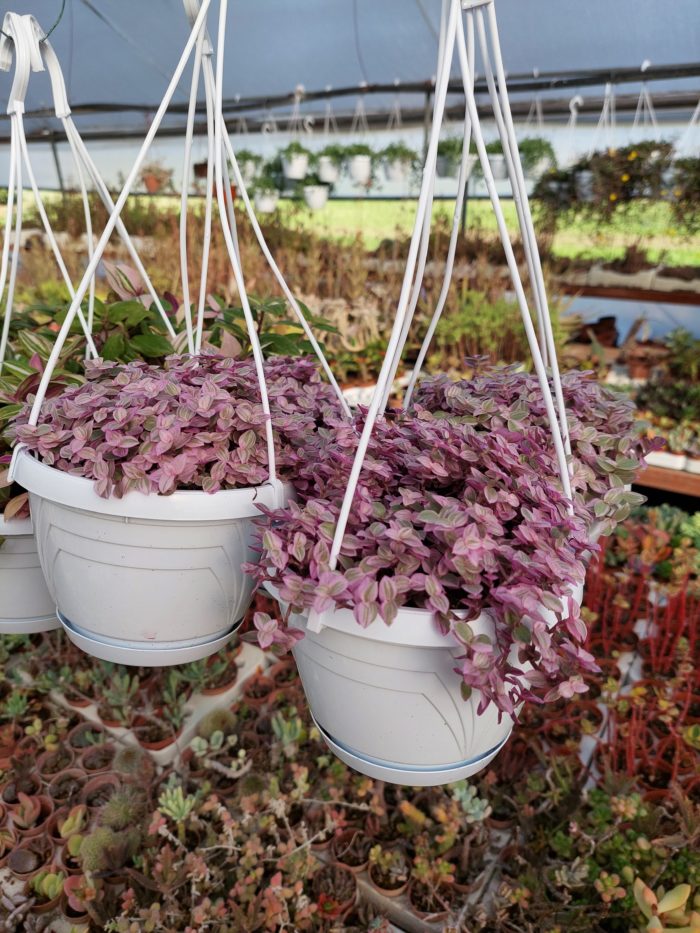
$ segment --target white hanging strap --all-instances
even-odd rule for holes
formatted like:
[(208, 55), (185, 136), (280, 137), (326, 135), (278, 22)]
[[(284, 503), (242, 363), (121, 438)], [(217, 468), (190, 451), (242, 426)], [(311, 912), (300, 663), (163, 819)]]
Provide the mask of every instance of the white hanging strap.
[(304, 123), (301, 114), (301, 103), (305, 93), (304, 85), (297, 85), (293, 95), (293, 105), (290, 117), (287, 126), (287, 131), (294, 136), (299, 136), (304, 128)]
[[(7, 110), (11, 117), (11, 135), (15, 136), (16, 156), (26, 171), (42, 223), (59, 270), (71, 297), (75, 294), (72, 282), (48, 219), (42, 197), (38, 187), (29, 155), (24, 125), (24, 103), (31, 71), (43, 71), (44, 67), (39, 42), (43, 33), (34, 17), (8, 13), (4, 21), (4, 32), (10, 36), (14, 44), (15, 74)], [(18, 214), (7, 304), (0, 349), (0, 359), (4, 359), (7, 346), (21, 242), (21, 214), (23, 199), (17, 198)], [(87, 321), (79, 307), (78, 318), (86, 338), (89, 354), (94, 357), (98, 356)], [(4, 45), (0, 66), (7, 65), (7, 45)], [(8, 43), (7, 37), (3, 36), (3, 43)]]
[(602, 143), (608, 149), (612, 148), (614, 144), (614, 136), (616, 125), (615, 95), (612, 83), (606, 83), (604, 97), (603, 105), (598, 123), (595, 130), (589, 154), (589, 158), (593, 156)]
[[(394, 96), (392, 107), (390, 111), (387, 126), (387, 130), (394, 130), (402, 128), (402, 115), (400, 97), (398, 91)], [(393, 84), (398, 87), (400, 82), (397, 78)]]
[[(338, 133), (339, 131), (331, 100), (326, 101), (324, 116), (324, 127), (323, 132), (326, 137), (330, 136), (331, 132)], [(329, 84), (326, 88), (327, 92), (331, 92), (332, 88)]]
[[(476, 146), (506, 255), (540, 387), (542, 391), (555, 450), (560, 477), (565, 494), (571, 499), (571, 484), (565, 449), (544, 363), (530, 315), (489, 162), (471, 82), (472, 67), (469, 61), (466, 37), (461, 19), (461, 0), (446, 0), (447, 9), (443, 16), (444, 30), (441, 40), (435, 91), (435, 120), (431, 130), (416, 217), (399, 304), (387, 351), (358, 445), (330, 551), (330, 566), (335, 569), (371, 435), (392, 379), (395, 361), (401, 350), (400, 342), (404, 333), (419, 252), (424, 237), (426, 212), (431, 199), (439, 138), (444, 112), (454, 47), (457, 43), (468, 111)], [(308, 625), (313, 632), (323, 627), (323, 613), (311, 612)], [(512, 117), (509, 112), (508, 138), (516, 149)], [(491, 0), (470, 0), (477, 8), (487, 4), (489, 15), (493, 9)], [(501, 60), (497, 59), (496, 64), (499, 81), (505, 83)], [(491, 28), (495, 45), (498, 33)], [(516, 176), (512, 183), (519, 184)]]
[[(523, 131), (528, 131), (533, 127), (540, 135), (544, 130), (544, 123), (543, 110), (541, 96), (539, 93), (535, 93), (525, 120), (523, 126)], [(537, 79), (540, 73), (538, 68), (533, 70), (533, 77)]]
[[(109, 190), (87, 149), (72, 118), (70, 106), (67, 98), (66, 85), (60, 62), (49, 40), (43, 40), (40, 45), (45, 66), (50, 78), (56, 116), (61, 120), (72, 155), (80, 183), (85, 207), (89, 257), (91, 258), (94, 247), (91, 223), (88, 219), (90, 211), (83, 170), (87, 171), (90, 180), (107, 211), (111, 213), (114, 206)], [(125, 246), (164, 325), (171, 339), (175, 339), (176, 335), (173, 325), (139, 256), (123, 221), (119, 218), (116, 228), (117, 233)], [(88, 323), (92, 334), (92, 313), (94, 309), (90, 303)], [(90, 289), (91, 296), (94, 292), (95, 279), (92, 279)], [(36, 24), (35, 29), (41, 28)]]
[(350, 132), (365, 135), (369, 132), (369, 128), (365, 105), (364, 93), (358, 99), (355, 109), (351, 125)]
[[(650, 127), (658, 134), (659, 129), (654, 106), (646, 81), (643, 81), (641, 88), (639, 98), (633, 122), (633, 129), (636, 130), (641, 127), (646, 128)], [(650, 67), (651, 63), (648, 59), (642, 63), (641, 72), (643, 73)]]
[[(63, 324), (58, 334), (43, 375), (30, 413), (29, 424), (36, 425), (53, 372), (82, 301), (88, 289), (90, 280), (96, 271), (110, 237), (116, 226), (121, 212), (139, 175), (144, 161), (178, 85), (204, 22), (211, 0), (202, 0), (202, 5), (196, 24), (188, 40), (163, 99), (160, 104), (119, 197), (103, 231), (92, 258), (76, 291), (75, 295)], [(13, 459), (16, 460), (17, 447)]]
[(687, 126), (677, 141), (674, 147), (674, 153), (677, 157), (692, 156), (696, 155), (700, 146), (694, 140), (697, 135), (700, 128), (700, 99)]

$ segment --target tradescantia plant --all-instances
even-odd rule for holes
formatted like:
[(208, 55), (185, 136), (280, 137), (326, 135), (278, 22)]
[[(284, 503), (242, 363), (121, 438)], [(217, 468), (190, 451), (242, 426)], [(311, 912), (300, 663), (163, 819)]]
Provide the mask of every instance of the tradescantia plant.
[[(572, 486), (576, 497), (589, 511), (588, 526), (597, 536), (611, 533), (616, 525), (628, 517), (632, 508), (642, 503), (644, 497), (625, 488), (634, 481), (636, 474), (644, 465), (644, 454), (661, 446), (661, 441), (648, 439), (645, 423), (635, 419), (635, 406), (631, 400), (598, 383), (591, 373), (575, 371), (562, 375), (562, 386), (573, 457)], [(494, 367), (482, 358), (467, 361), (473, 373), (471, 378), (454, 382), (444, 375), (424, 378), (414, 396), (416, 409), (425, 408), (440, 417), (456, 418), (484, 431), (535, 429), (539, 448), (544, 451), (551, 450), (548, 422), (542, 393), (536, 376), (518, 371), (518, 367)], [(553, 452), (549, 458), (551, 476), (555, 471)]]
[[(571, 511), (554, 475), (548, 445), (543, 445), (539, 428), (525, 426), (512, 431), (507, 425), (486, 432), (459, 419), (441, 418), (423, 410), (379, 421), (372, 436), (336, 571), (329, 569), (330, 547), (356, 446), (362, 415), (354, 426), (340, 424), (321, 430), (298, 449), (292, 465), (299, 501), (282, 510), (269, 511), (261, 525), (262, 562), (248, 571), (277, 589), (282, 601), (296, 611), (349, 608), (362, 627), (380, 618), (390, 625), (402, 605), (429, 610), (445, 633), (452, 632), (464, 649), (455, 666), (466, 696), (474, 689), (481, 691), (480, 711), (494, 701), (500, 710), (513, 716), (520, 702), (530, 699), (550, 700), (586, 690), (580, 672), (596, 668), (592, 658), (582, 647), (586, 632), (570, 590), (584, 581), (584, 557), (591, 548), (587, 527), (591, 511), (578, 500)], [(286, 649), (298, 634), (288, 626), (259, 613), (254, 621), (263, 641)], [(488, 610), (494, 621), (494, 637), (475, 636), (469, 622)]]
[[(28, 426), (28, 405), (9, 430), (14, 439), (39, 455), (43, 462), (59, 470), (94, 480), (99, 495), (121, 497), (132, 490), (167, 495), (179, 489), (203, 490), (208, 493), (260, 484), (268, 478), (265, 423), (255, 367), (251, 359), (236, 360), (207, 352), (199, 357), (170, 356), (162, 368), (138, 361), (117, 365), (98, 361), (86, 365), (86, 385), (67, 388), (62, 394), (46, 401), (37, 426)], [(276, 357), (265, 362), (265, 370), (274, 429), (283, 475), (297, 445), (320, 425), (336, 417), (340, 409), (332, 388), (321, 380), (315, 361), (305, 358)]]

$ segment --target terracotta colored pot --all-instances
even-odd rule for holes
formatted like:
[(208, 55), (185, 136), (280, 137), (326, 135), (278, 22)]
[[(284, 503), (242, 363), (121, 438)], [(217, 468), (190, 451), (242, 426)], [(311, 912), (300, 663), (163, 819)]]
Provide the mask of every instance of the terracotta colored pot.
[[(331, 849), (333, 856), (338, 863), (343, 865), (355, 874), (359, 874), (367, 868), (369, 861), (369, 850), (371, 846), (371, 841), (361, 829), (355, 828), (345, 830), (332, 838), (331, 845)], [(347, 856), (347, 852), (353, 844), (360, 844), (363, 848), (366, 841), (367, 856), (358, 864), (351, 864), (346, 860)]]
[(0, 870), (6, 866), (10, 854), (16, 849), (18, 842), (18, 838), (16, 833), (13, 828), (7, 826), (3, 828), (3, 833), (8, 834), (7, 847), (5, 850), (5, 854), (0, 857)]
[(84, 769), (87, 774), (94, 774), (106, 771), (110, 768), (116, 752), (116, 747), (114, 743), (110, 742), (104, 744), (85, 749), (80, 758), (80, 766)]
[[(35, 798), (40, 802), (40, 811), (37, 823), (33, 826), (25, 829), (16, 825), (13, 818), (13, 827), (21, 838), (31, 838), (45, 833), (47, 822), (53, 814), (55, 807), (53, 799), (47, 795), (39, 795)], [(18, 809), (16, 805), (10, 812), (12, 816)]]
[[(328, 919), (342, 920), (352, 909), (357, 899), (357, 882), (355, 876), (348, 867), (336, 862), (332, 862), (324, 866), (317, 872), (312, 881), (314, 896), (317, 901), (325, 895), (333, 899), (337, 905), (336, 909), (328, 915)], [(334, 873), (333, 882), (338, 873), (342, 876), (344, 885), (352, 888), (352, 894), (348, 894), (343, 900), (338, 900), (339, 895), (337, 884), (333, 884), (331, 892), (322, 890), (328, 885), (324, 883), (330, 873)]]
[(144, 186), (149, 194), (154, 194), (160, 191), (162, 187), (162, 184), (160, 180), (157, 176), (150, 174), (143, 175)]
[[(265, 705), (268, 701), (269, 696), (274, 688), (274, 682), (269, 678), (261, 675), (257, 675), (246, 682), (243, 689), (242, 698), (248, 706), (259, 708)], [(259, 692), (261, 695), (254, 695)]]
[(157, 741), (151, 741), (143, 739), (139, 736), (139, 728), (143, 728), (151, 724), (147, 720), (137, 716), (134, 720), (133, 727), (138, 743), (143, 749), (151, 751), (159, 751), (164, 749), (177, 742), (182, 732), (182, 726), (175, 734), (169, 735)]
[[(121, 783), (116, 775), (106, 772), (98, 774), (87, 781), (82, 790), (80, 797), (80, 802), (85, 804), (91, 809), (99, 809), (104, 805), (105, 801), (100, 798), (104, 796), (108, 799), (114, 791), (121, 786)], [(97, 798), (99, 802), (91, 802)]]
[(399, 887), (391, 889), (385, 888), (375, 881), (373, 874), (373, 866), (369, 865), (368, 874), (370, 881), (377, 891), (389, 898), (395, 898), (401, 896), (408, 888), (410, 877), (402, 884)]
[(238, 669), (234, 667), (231, 673), (231, 679), (225, 683), (217, 687), (204, 688), (200, 691), (203, 696), (217, 696), (227, 692), (233, 687), (237, 680), (238, 674)]
[[(441, 907), (434, 911), (426, 911), (417, 906), (412, 898), (416, 897), (421, 885), (416, 879), (412, 879), (408, 887), (408, 896), (411, 909), (415, 916), (430, 923), (441, 923), (448, 918), (449, 910)], [(446, 902), (454, 900), (454, 892), (450, 884), (444, 886), (440, 893), (443, 895)]]
[[(56, 751), (45, 751), (38, 756), (36, 765), (39, 773), (45, 780), (49, 780), (57, 774), (66, 769), (72, 767), (75, 757), (73, 749), (66, 744), (62, 744)], [(61, 762), (59, 767), (53, 766)]]
[[(54, 850), (53, 843), (46, 837), (39, 836), (23, 840), (9, 855), (6, 866), (17, 879), (26, 881), (30, 880), (47, 866), (51, 864)], [(28, 861), (27, 853), (31, 853), (32, 859)]]
[[(86, 775), (81, 769), (75, 768), (69, 768), (61, 772), (52, 779), (49, 785), (48, 792), (55, 804), (64, 804), (71, 805), (78, 802), (84, 785), (86, 780)], [(70, 792), (66, 793), (65, 789), (61, 788), (61, 785), (68, 781), (74, 782), (78, 788), (71, 788)]]
[(101, 736), (104, 741), (107, 737), (104, 728), (99, 724), (88, 722), (81, 722), (68, 732), (67, 742), (73, 750), (80, 753), (86, 748), (96, 744), (93, 742), (88, 742), (82, 738), (87, 733), (92, 733), (96, 735)]

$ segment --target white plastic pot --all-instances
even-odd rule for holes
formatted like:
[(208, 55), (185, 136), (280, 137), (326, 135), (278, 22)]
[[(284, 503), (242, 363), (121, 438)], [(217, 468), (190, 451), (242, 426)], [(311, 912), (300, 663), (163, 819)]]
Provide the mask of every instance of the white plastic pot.
[(405, 183), (409, 176), (411, 166), (410, 163), (400, 159), (396, 159), (385, 164), (384, 169), (388, 181), (395, 183)]
[(326, 205), (330, 191), (326, 185), (306, 185), (303, 190), (304, 199), (308, 207), (312, 210), (320, 210)]
[(275, 497), (272, 485), (209, 493), (184, 491), (165, 496), (130, 493), (122, 499), (101, 499), (95, 492), (93, 481), (49, 468), (22, 450), (17, 460), (16, 480), (29, 491), (39, 559), (60, 620), (71, 640), (88, 653), (103, 659), (131, 665), (169, 665), (204, 658), (221, 648), (240, 624), (250, 602), (254, 581), (242, 571), (241, 563), (254, 560), (252, 519), (260, 515), (257, 504), (274, 505)]
[(297, 153), (283, 159), (283, 172), (286, 178), (293, 180), (301, 180), (306, 177), (308, 172), (309, 160), (308, 154), (304, 153)]
[(354, 182), (359, 185), (365, 186), (370, 183), (372, 174), (372, 160), (370, 155), (355, 155), (350, 158), (348, 165), (349, 175)]
[(279, 199), (279, 195), (277, 191), (271, 190), (264, 190), (255, 193), (254, 202), (256, 214), (273, 214), (277, 207)]
[(256, 162), (250, 159), (246, 159), (246, 160), (239, 162), (239, 166), (243, 181), (245, 185), (249, 185), (255, 178), (257, 173), (257, 167)]
[[(366, 628), (359, 627), (350, 609), (323, 612), (321, 632), (309, 631), (306, 615), (291, 613), (290, 624), (306, 633), (294, 646), (294, 655), (312, 716), (329, 747), (340, 759), (359, 772), (381, 780), (414, 786), (435, 786), (466, 778), (485, 768), (505, 744), (513, 728), (513, 719), (504, 715), (499, 723), (498, 711), (492, 703), (480, 717), (477, 713), (480, 698), (476, 690), (468, 701), (462, 699), (459, 676), (455, 673), (456, 659), (464, 650), (457, 641), (441, 634), (428, 610), (401, 608), (390, 627), (379, 618)], [(493, 636), (494, 622), (486, 612), (470, 624), (475, 635)], [(572, 596), (580, 606), (583, 595), (583, 584), (572, 589)], [(549, 609), (542, 613), (551, 625), (556, 617)]]
[(459, 161), (453, 158), (450, 158), (446, 156), (438, 156), (436, 163), (436, 174), (440, 177), (456, 177), (459, 170)]
[(0, 514), (0, 537), (5, 539), (0, 548), (0, 634), (27, 634), (48, 631), (59, 627), (54, 602), (46, 586), (40, 563), (31, 520), (6, 522)]
[(684, 455), (675, 454), (667, 451), (654, 451), (646, 455), (646, 460), (649, 466), (655, 466), (667, 469), (682, 471), (686, 469), (687, 457)]
[(594, 201), (594, 177), (592, 172), (588, 170), (579, 171), (575, 176), (575, 181), (576, 195), (579, 201), (586, 203)]
[[(492, 705), (480, 718), (476, 714), (478, 695), (465, 702), (461, 697), (459, 677), (455, 674), (456, 658), (463, 652), (457, 642), (450, 643), (437, 629), (428, 611), (402, 608), (390, 627), (379, 619), (366, 628), (360, 628), (349, 610), (324, 613), (324, 628), (317, 634), (307, 630), (305, 616), (292, 615), (292, 625), (305, 630), (305, 637), (295, 645), (294, 654), (312, 715), (332, 751), (354, 769), (378, 779), (417, 786), (432, 786), (468, 777), (487, 766), (509, 737), (513, 724), (508, 716), (498, 723), (498, 712)], [(492, 632), (492, 621), (485, 615), (472, 624), (476, 634)]]
[(324, 184), (331, 185), (335, 184), (338, 180), (340, 172), (336, 163), (328, 156), (320, 156), (318, 162), (318, 174), (319, 178)]
[(552, 167), (552, 162), (549, 156), (543, 156), (532, 166), (525, 173), (527, 177), (534, 180), (538, 180), (543, 175)]
[(496, 181), (505, 180), (508, 176), (507, 166), (505, 156), (502, 154), (496, 153), (488, 155), (489, 162), (493, 176)]
[(700, 474), (700, 458), (689, 456), (686, 459), (685, 470), (693, 474)]

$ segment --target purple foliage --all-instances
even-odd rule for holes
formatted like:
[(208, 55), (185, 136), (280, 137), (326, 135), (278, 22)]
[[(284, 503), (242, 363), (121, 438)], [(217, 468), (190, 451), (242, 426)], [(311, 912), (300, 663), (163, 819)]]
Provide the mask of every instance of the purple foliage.
[[(247, 570), (277, 588), (282, 599), (296, 610), (350, 608), (362, 627), (380, 618), (390, 625), (401, 605), (429, 609), (446, 632), (452, 631), (463, 645), (458, 671), (466, 687), (481, 690), (483, 707), (492, 701), (504, 712), (513, 714), (520, 701), (578, 690), (581, 670), (594, 668), (593, 659), (581, 648), (586, 632), (575, 603), (569, 597), (572, 587), (584, 581), (584, 557), (589, 548), (590, 508), (577, 502), (572, 515), (552, 470), (551, 454), (539, 428), (501, 426), (486, 432), (462, 421), (421, 411), (378, 422), (372, 437), (336, 572), (329, 569), (329, 549), (362, 423), (320, 430), (298, 449), (294, 469), (299, 502), (268, 514), (262, 525), (262, 563)], [(495, 639), (475, 638), (468, 623), (487, 610), (495, 622)], [(557, 623), (552, 627), (546, 610), (556, 613)]]
[[(27, 425), (28, 407), (13, 427), (16, 440), (38, 454), (44, 463), (69, 473), (95, 480), (99, 495), (120, 497), (131, 490), (166, 495), (180, 488), (209, 492), (261, 484), (268, 478), (265, 420), (255, 368), (252, 359), (235, 360), (210, 353), (197, 358), (170, 356), (163, 368), (138, 361), (126, 364), (98, 362), (86, 366), (87, 384), (68, 388), (60, 396), (46, 400), (37, 427)], [(322, 381), (313, 359), (275, 357), (266, 362), (265, 370), (281, 475), (290, 475), (286, 464), (294, 459), (297, 446), (318, 428), (339, 418), (340, 407), (330, 386)]]

